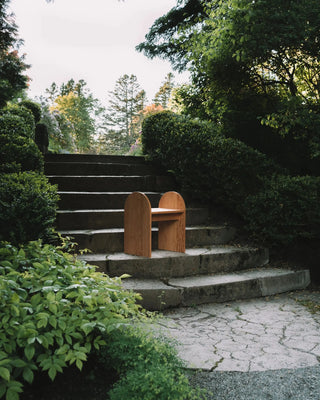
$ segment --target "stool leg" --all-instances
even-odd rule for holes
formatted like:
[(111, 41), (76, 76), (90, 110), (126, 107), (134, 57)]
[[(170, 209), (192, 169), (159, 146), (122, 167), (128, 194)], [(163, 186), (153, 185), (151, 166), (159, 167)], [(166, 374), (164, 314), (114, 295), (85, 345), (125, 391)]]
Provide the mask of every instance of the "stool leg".
[(158, 223), (159, 230), (158, 237), (158, 247), (159, 249), (172, 251), (184, 253), (185, 251), (185, 219), (183, 213), (179, 219), (180, 220), (172, 221), (162, 221)]
[(161, 198), (159, 202), (159, 208), (174, 208), (184, 210), (177, 221), (163, 221), (159, 222), (158, 244), (158, 248), (160, 249), (179, 252), (185, 252), (185, 227), (186, 223), (185, 210), (185, 205), (184, 201), (182, 197), (179, 193), (172, 191), (165, 193)]
[(128, 196), (125, 204), (124, 221), (124, 252), (128, 254), (147, 257), (151, 257), (151, 240), (152, 242), (151, 233), (151, 206), (148, 198), (143, 193), (135, 192)]

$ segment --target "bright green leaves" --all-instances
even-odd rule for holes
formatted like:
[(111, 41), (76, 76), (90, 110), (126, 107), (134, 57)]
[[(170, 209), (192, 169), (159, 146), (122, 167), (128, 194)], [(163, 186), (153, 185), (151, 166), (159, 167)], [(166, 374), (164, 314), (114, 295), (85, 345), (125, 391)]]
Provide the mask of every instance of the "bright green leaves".
[(99, 333), (108, 330), (124, 318), (140, 315), (139, 306), (135, 304), (136, 296), (122, 290), (119, 280), (96, 273), (94, 268), (49, 245), (43, 245), (39, 242), (32, 242), (20, 249), (4, 243), (0, 243), (0, 293), (3, 300), (0, 304), (0, 377), (5, 382), (0, 384), (0, 397), (6, 394), (6, 400), (18, 400), (23, 382), (32, 383), (36, 370), (46, 370), (51, 380), (68, 365), (75, 364), (80, 370), (93, 348), (98, 349), (106, 344)]

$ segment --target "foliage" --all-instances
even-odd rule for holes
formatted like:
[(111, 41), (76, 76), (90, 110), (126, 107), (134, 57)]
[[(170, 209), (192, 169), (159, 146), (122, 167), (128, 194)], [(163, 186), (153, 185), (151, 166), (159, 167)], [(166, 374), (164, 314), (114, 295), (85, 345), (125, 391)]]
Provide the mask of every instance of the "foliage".
[[(157, 56), (169, 59), (175, 68), (182, 69), (189, 68), (192, 76), (193, 87), (180, 93), (183, 111), (194, 117), (205, 118), (218, 123), (226, 135), (237, 138), (268, 155), (295, 173), (307, 173), (316, 175), (320, 173), (319, 143), (317, 126), (319, 118), (320, 54), (318, 43), (318, 29), (320, 22), (320, 4), (317, 0), (307, 1), (293, 0), (289, 2), (258, 0), (254, 1), (240, 0), (223, 0), (205, 1), (187, 0), (178, 2), (177, 6), (155, 22), (146, 36), (146, 41), (137, 47), (151, 58)], [(283, 137), (283, 123), (285, 119), (291, 120)], [(287, 156), (291, 151), (295, 155), (291, 158)]]
[(35, 133), (35, 121), (32, 113), (30, 110), (23, 106), (13, 105), (11, 105), (6, 107), (1, 110), (1, 113), (3, 116), (8, 115), (15, 115), (20, 117), (23, 119), (24, 129), (19, 128), (18, 132), (16, 133), (20, 136), (26, 136), (29, 138), (34, 139)]
[(134, 325), (125, 327), (116, 331), (113, 331), (104, 338), (109, 345), (99, 351), (99, 359), (104, 361), (104, 363), (114, 366), (120, 375), (120, 379), (109, 393), (110, 400), (117, 400), (128, 399), (135, 400), (165, 400), (169, 399), (176, 400), (206, 399), (204, 391), (191, 388), (183, 370), (184, 365), (177, 355), (175, 347), (166, 339), (162, 337), (156, 337), (148, 330), (148, 326), (141, 327)]
[(2, 301), (0, 307), (0, 375), (2, 379), (0, 385), (0, 397), (6, 395), (6, 400), (17, 400), (23, 389), (24, 382), (31, 383), (38, 371), (46, 371), (52, 380), (69, 365), (75, 364), (80, 370), (92, 349), (98, 350), (106, 344), (101, 335), (110, 332), (126, 322), (127, 317), (139, 316), (139, 308), (135, 303), (136, 295), (122, 290), (119, 277), (114, 279), (95, 272), (95, 268), (50, 245), (42, 245), (39, 240), (17, 248), (8, 243), (2, 243), (0, 249), (0, 289)]
[(148, 57), (153, 58), (156, 56), (167, 59), (172, 63), (174, 68), (181, 71), (188, 65), (188, 55), (190, 51), (189, 46), (195, 32), (199, 29), (199, 25), (207, 14), (203, 0), (181, 0), (177, 2), (177, 6), (171, 9), (168, 13), (156, 20), (145, 37), (146, 41), (136, 46), (137, 50), (145, 53)]
[(169, 170), (173, 171), (184, 191), (190, 192), (193, 196), (197, 195), (206, 200), (213, 199), (224, 202), (228, 201), (230, 206), (238, 207), (239, 203), (251, 189), (258, 190), (263, 184), (264, 177), (271, 175), (282, 170), (262, 154), (239, 141), (221, 135), (217, 126), (210, 123), (191, 119), (187, 117), (176, 115), (170, 112), (162, 112), (147, 118), (143, 125), (142, 141), (144, 154), (149, 155), (152, 159), (161, 163)]
[(56, 150), (74, 152), (85, 152), (94, 147), (94, 136), (98, 127), (97, 119), (101, 116), (104, 110), (97, 99), (95, 99), (90, 91), (87, 87), (87, 83), (83, 80), (76, 82), (72, 79), (65, 84), (61, 84), (60, 89), (54, 82), (46, 91), (47, 95), (47, 99), (41, 98), (43, 115), (42, 122), (47, 124), (50, 138), (49, 142), (51, 147), (51, 139), (53, 143), (52, 147)]
[[(11, 164), (15, 163), (18, 167), (18, 171), (34, 171), (43, 172), (44, 167), (44, 163), (42, 155), (40, 151), (35, 143), (32, 139), (25, 137), (6, 134), (0, 134), (0, 166), (7, 164)], [(1, 116), (0, 118), (0, 125), (1, 123)]]
[(153, 102), (156, 106), (160, 106), (164, 109), (168, 109), (169, 102), (171, 95), (172, 90), (174, 87), (174, 83), (173, 78), (174, 80), (174, 76), (172, 73), (168, 73), (164, 81), (158, 91), (155, 95)]
[(40, 238), (44, 238), (50, 233), (55, 221), (58, 197), (56, 191), (56, 187), (49, 184), (45, 176), (32, 172), (1, 174), (0, 179), (0, 240), (5, 240), (10, 241), (14, 244), (19, 244)]
[(50, 106), (47, 99), (42, 96), (39, 100), (41, 107), (41, 111), (42, 117), (40, 122), (47, 126), (48, 131), (49, 141), (49, 151), (54, 152), (67, 151), (74, 148), (74, 142), (69, 133), (70, 133), (68, 129), (63, 129), (64, 126), (62, 118), (58, 112), (54, 110), (50, 112)]
[(11, 138), (19, 136), (28, 137), (29, 137), (29, 132), (24, 120), (21, 116), (6, 113), (2, 114), (0, 112), (0, 134), (2, 135), (6, 135)]
[(19, 106), (25, 107), (26, 108), (32, 112), (34, 119), (35, 124), (36, 124), (40, 121), (41, 117), (41, 108), (40, 104), (30, 100), (24, 100), (20, 102), (19, 101)]
[(134, 143), (138, 136), (139, 132), (135, 123), (136, 120), (140, 111), (144, 109), (146, 98), (145, 91), (141, 89), (136, 76), (132, 74), (130, 76), (126, 74), (119, 78), (116, 82), (114, 90), (109, 92), (109, 104), (105, 118), (105, 124), (108, 130), (106, 137), (106, 149), (108, 152), (110, 145), (111, 149), (118, 145), (120, 152), (125, 153), (130, 149), (130, 145)]
[(284, 169), (278, 166), (264, 155), (235, 139), (227, 138), (220, 134), (216, 126), (207, 122), (196, 121), (186, 117), (175, 115), (169, 112), (164, 112), (148, 117), (143, 124), (142, 142), (144, 151), (151, 159), (159, 162), (174, 173), (183, 190), (192, 195), (213, 203), (222, 204), (228, 207), (245, 220), (247, 230), (257, 239), (271, 245), (287, 244), (299, 238), (319, 238), (320, 198), (320, 178), (314, 177), (295, 177), (288, 175)]
[(0, 3), (0, 33), (1, 31), (0, 40), (0, 108), (5, 106), (6, 102), (10, 100), (27, 87), (27, 82), (28, 78), (24, 75), (24, 71), (29, 67), (24, 62), (24, 57), (19, 55), (17, 50), (22, 42), (18, 39), (17, 32), (17, 28), (12, 14), (8, 12), (8, 6), (9, 0), (2, 0)]
[(319, 203), (320, 197), (320, 178), (307, 176), (303, 177), (297, 177), (278, 175), (266, 181), (262, 190), (255, 194), (249, 194), (241, 206), (242, 212), (242, 216), (247, 224), (247, 229), (252, 232), (256, 232), (260, 240), (271, 243), (282, 243), (287, 244), (298, 239), (319, 237), (320, 211)]

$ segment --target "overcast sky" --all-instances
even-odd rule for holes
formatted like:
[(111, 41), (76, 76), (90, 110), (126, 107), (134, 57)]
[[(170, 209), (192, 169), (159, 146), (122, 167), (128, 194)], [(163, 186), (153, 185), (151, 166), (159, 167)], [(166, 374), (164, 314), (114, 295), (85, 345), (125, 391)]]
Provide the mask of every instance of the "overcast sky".
[[(168, 72), (172, 72), (170, 64), (157, 58), (150, 60), (142, 54), (135, 51), (135, 46), (144, 40), (145, 35), (155, 20), (170, 10), (176, 4), (176, 0), (125, 0), (124, 2), (116, 0), (56, 0), (52, 3), (48, 3), (44, 0), (11, 0), (10, 6), (16, 17), (16, 22), (19, 28), (19, 36), (26, 42), (20, 52), (26, 53), (26, 62), (32, 65), (28, 73), (32, 80), (30, 84), (29, 97), (40, 96), (55, 81), (58, 85), (72, 78), (75, 80), (84, 79), (95, 96), (106, 105), (108, 97), (108, 91), (113, 90), (117, 79), (124, 74), (135, 74), (142, 88), (146, 90), (149, 101), (153, 98)], [(188, 82), (187, 74), (179, 75), (174, 71), (176, 83)]]

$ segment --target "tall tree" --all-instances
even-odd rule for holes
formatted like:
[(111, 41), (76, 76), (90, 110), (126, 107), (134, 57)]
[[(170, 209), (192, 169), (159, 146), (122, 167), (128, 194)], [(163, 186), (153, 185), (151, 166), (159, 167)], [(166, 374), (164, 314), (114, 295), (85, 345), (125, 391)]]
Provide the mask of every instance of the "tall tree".
[[(291, 141), (299, 143), (293, 159), (300, 157), (298, 147), (304, 140), (305, 151), (312, 157), (320, 157), (320, 140), (318, 127), (320, 120), (320, 50), (319, 46), (320, 4), (318, 0), (290, 0), (286, 1), (270, 0), (214, 0), (208, 1), (184, 0), (168, 13), (156, 21), (146, 36), (146, 41), (138, 46), (139, 51), (143, 51), (150, 57), (158, 56), (168, 58), (176, 68), (190, 68), (194, 89), (185, 92), (187, 105), (198, 105), (202, 116), (204, 111), (208, 119), (218, 121), (225, 133), (239, 138), (259, 149), (273, 154), (278, 157), (277, 161), (283, 161), (285, 157), (292, 149)], [(277, 156), (275, 151), (278, 146), (284, 146), (284, 150)], [(276, 137), (275, 131), (289, 138), (285, 140)], [(309, 172), (306, 168), (298, 172)], [(291, 146), (288, 153), (285, 146)], [(200, 13), (196, 12), (199, 5)], [(261, 126), (261, 119), (265, 125)]]
[(18, 39), (18, 29), (15, 23), (13, 14), (8, 11), (8, 0), (0, 0), (0, 107), (3, 107), (7, 101), (12, 99), (22, 91), (27, 88), (27, 83), (28, 79), (24, 72), (29, 66), (24, 63), (24, 56), (19, 55), (18, 50), (23, 41)]
[(168, 73), (164, 81), (158, 91), (155, 95), (153, 102), (156, 106), (162, 106), (163, 109), (167, 109), (172, 90), (174, 87), (174, 83), (173, 78), (174, 80), (174, 76), (172, 73)]
[(114, 90), (109, 92), (109, 104), (106, 115), (106, 124), (112, 137), (112, 142), (117, 141), (121, 144), (122, 151), (126, 151), (129, 150), (131, 144), (134, 143), (138, 135), (134, 122), (140, 111), (144, 108), (146, 101), (146, 95), (145, 91), (141, 89), (136, 76), (132, 74), (130, 76), (126, 74), (119, 78), (116, 82)]

